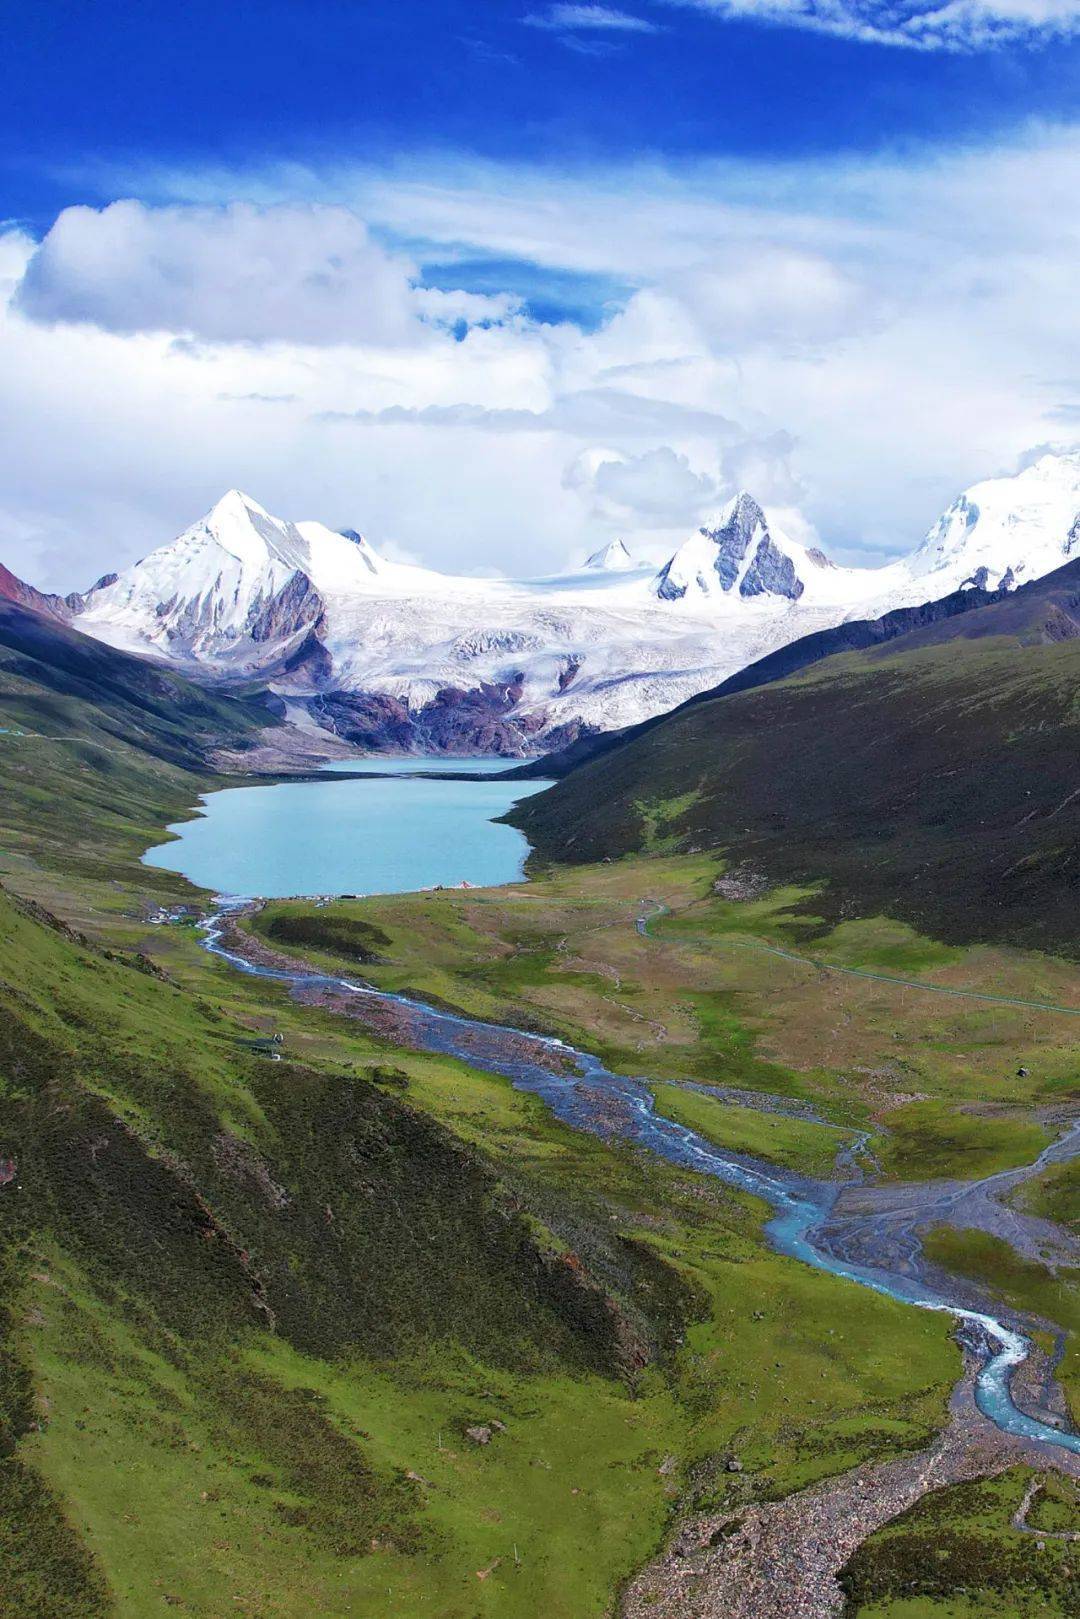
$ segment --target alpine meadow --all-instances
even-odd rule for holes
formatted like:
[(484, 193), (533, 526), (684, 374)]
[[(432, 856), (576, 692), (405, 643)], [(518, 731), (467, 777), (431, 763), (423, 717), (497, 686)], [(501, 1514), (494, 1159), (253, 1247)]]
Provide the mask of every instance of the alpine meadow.
[(75, 7), (44, 0), (4, 28), (0, 268), (0, 1619), (1074, 1619), (1080, 1604), (1080, 170), (1079, 1), (637, 0), (620, 5), (432, 0)]

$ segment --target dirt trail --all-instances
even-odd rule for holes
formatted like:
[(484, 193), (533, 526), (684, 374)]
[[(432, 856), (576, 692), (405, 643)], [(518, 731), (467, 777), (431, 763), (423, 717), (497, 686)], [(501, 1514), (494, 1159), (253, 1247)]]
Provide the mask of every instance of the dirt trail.
[(1035, 1498), (1042, 1489), (1042, 1481), (1038, 1476), (1030, 1481), (1020, 1505), (1012, 1519), (1012, 1526), (1019, 1532), (1035, 1536), (1042, 1540), (1050, 1539), (1080, 1542), (1080, 1531), (1062, 1530), (1046, 1530), (1030, 1525), (1027, 1521), (1027, 1515)]

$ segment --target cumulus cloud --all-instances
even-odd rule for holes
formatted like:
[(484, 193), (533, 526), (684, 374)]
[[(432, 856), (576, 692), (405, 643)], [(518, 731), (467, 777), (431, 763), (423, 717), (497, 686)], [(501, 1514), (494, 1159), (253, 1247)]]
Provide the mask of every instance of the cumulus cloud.
[[(746, 485), (799, 533), (798, 507), (841, 561), (909, 549), (962, 486), (1012, 466), (1024, 447), (1075, 433), (1080, 386), (1065, 361), (1080, 350), (1079, 255), (1080, 131), (1062, 128), (996, 147), (897, 160), (547, 170), (519, 165), (401, 163), (392, 178), (371, 169), (156, 177), (147, 244), (160, 213), (174, 215), (178, 238), (228, 215), (222, 197), (244, 195), (256, 220), (317, 220), (330, 200), (372, 281), (386, 275), (390, 316), (341, 318), (366, 283), (346, 253), (332, 269), (356, 290), (328, 306), (321, 274), (327, 239), (290, 262), (268, 233), (265, 250), (293, 292), (279, 316), (260, 269), (246, 309), (229, 264), (219, 293), (192, 249), (120, 254), (115, 289), (92, 254), (61, 254), (63, 276), (20, 229), (0, 233), (0, 283), (18, 290), (0, 319), (0, 471), (8, 562), (44, 586), (69, 588), (177, 533), (229, 485), (245, 487), (272, 510), (360, 528), (443, 567), (539, 571), (604, 542), (613, 529), (652, 554), (699, 519), (699, 503)], [(506, 298), (421, 288), (413, 261), (382, 244), (408, 239), (419, 263), (523, 261), (611, 281), (633, 266), (634, 287), (587, 326), (539, 324)], [(163, 264), (176, 269), (180, 290), (162, 289)]]
[(412, 306), (417, 313), (434, 325), (455, 330), (472, 325), (483, 326), (501, 323), (521, 313), (521, 299), (509, 294), (485, 294), (462, 290), (417, 286), (412, 291)]
[(716, 504), (720, 492), (713, 477), (694, 471), (687, 456), (663, 445), (629, 458), (613, 451), (589, 450), (576, 457), (564, 473), (563, 484), (589, 500), (600, 518), (641, 527), (669, 528), (696, 523), (709, 507)]
[(923, 0), (666, 0), (667, 4), (709, 12), (723, 19), (748, 20), (812, 30), (863, 42), (927, 50), (981, 50), (1004, 44), (1073, 35), (1080, 31), (1080, 3), (1076, 0), (947, 0), (941, 5), (926, 5)]
[(416, 288), (416, 265), (378, 244), (355, 213), (340, 206), (283, 204), (261, 208), (250, 205), (150, 207), (125, 199), (99, 210), (82, 206), (64, 209), (30, 259), (16, 296), (19, 311), (39, 321), (89, 323), (119, 333), (171, 331), (210, 341), (293, 342), (310, 344), (399, 343), (416, 339), (422, 317), (443, 324), (503, 319), (513, 306), (509, 299)]

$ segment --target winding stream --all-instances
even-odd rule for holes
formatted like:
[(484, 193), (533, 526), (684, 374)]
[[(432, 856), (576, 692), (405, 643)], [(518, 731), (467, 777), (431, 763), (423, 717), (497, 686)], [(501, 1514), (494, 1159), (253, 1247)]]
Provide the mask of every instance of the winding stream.
[(833, 1208), (839, 1187), (789, 1174), (749, 1156), (721, 1149), (693, 1130), (659, 1114), (645, 1082), (610, 1073), (597, 1058), (558, 1039), (474, 1020), (351, 980), (253, 963), (221, 941), (237, 915), (251, 903), (220, 901), (218, 912), (203, 925), (205, 948), (244, 973), (291, 985), (297, 994), (361, 997), (374, 1013), (392, 1013), (396, 1038), (410, 1048), (454, 1057), (511, 1081), (514, 1087), (538, 1096), (562, 1123), (605, 1139), (619, 1138), (654, 1152), (670, 1163), (711, 1176), (765, 1200), (775, 1211), (765, 1230), (775, 1251), (910, 1305), (950, 1314), (961, 1324), (964, 1340), (981, 1361), (974, 1388), (977, 1408), (1002, 1431), (1080, 1454), (1080, 1436), (1058, 1430), (1021, 1410), (1010, 1393), (1013, 1370), (1030, 1354), (1030, 1340), (998, 1318), (952, 1301), (914, 1276), (881, 1265), (853, 1262), (837, 1250), (834, 1231), (831, 1249), (821, 1240), (821, 1228)]

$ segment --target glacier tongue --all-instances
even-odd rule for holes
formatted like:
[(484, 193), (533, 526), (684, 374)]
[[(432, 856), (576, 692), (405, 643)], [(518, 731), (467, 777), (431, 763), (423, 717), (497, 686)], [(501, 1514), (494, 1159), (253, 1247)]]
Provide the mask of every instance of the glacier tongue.
[[(216, 678), (260, 676), (291, 699), (308, 702), (369, 745), (418, 745), (467, 747), (469, 736), (492, 738), (503, 751), (531, 751), (580, 731), (626, 725), (662, 712), (804, 634), (971, 588), (1008, 589), (1049, 572), (1080, 552), (1080, 452), (1043, 456), (1019, 475), (980, 482), (953, 502), (913, 554), (875, 569), (840, 567), (785, 535), (750, 494), (742, 491), (710, 525), (689, 538), (659, 571), (636, 564), (620, 540), (604, 546), (575, 574), (520, 581), (454, 576), (386, 559), (356, 531), (278, 519), (240, 491), (229, 491), (204, 518), (132, 567), (70, 602), (78, 629), (117, 645), (163, 657)], [(352, 705), (323, 702), (332, 693), (353, 695)]]

